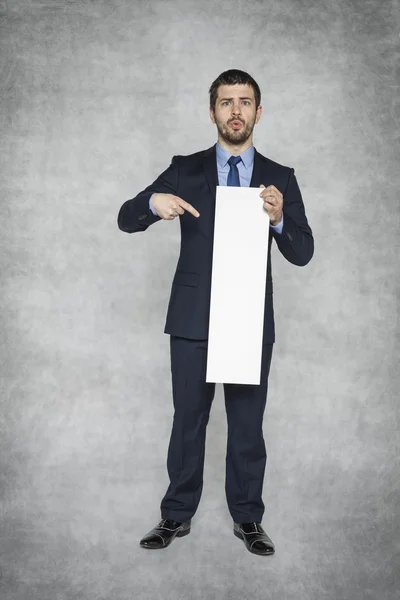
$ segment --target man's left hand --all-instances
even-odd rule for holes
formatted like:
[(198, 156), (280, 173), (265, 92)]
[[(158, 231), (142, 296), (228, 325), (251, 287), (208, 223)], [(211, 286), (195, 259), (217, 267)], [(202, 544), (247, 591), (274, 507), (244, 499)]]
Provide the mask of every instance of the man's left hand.
[(262, 184), (259, 187), (264, 188), (260, 194), (264, 201), (264, 207), (267, 211), (269, 215), (271, 225), (275, 226), (279, 224), (282, 218), (283, 204), (283, 196), (279, 190), (273, 185), (266, 187)]

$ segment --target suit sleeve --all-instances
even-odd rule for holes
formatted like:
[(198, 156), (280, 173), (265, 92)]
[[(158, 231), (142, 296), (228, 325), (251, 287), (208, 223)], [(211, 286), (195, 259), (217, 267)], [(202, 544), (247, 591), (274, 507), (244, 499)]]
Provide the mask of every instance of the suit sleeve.
[(293, 168), (290, 168), (290, 172), (288, 182), (283, 197), (283, 227), (281, 235), (272, 229), (272, 234), (282, 255), (291, 263), (298, 266), (306, 266), (312, 257), (314, 252), (314, 241), (311, 228), (309, 227), (301, 194)]
[(117, 221), (119, 229), (128, 233), (132, 233), (146, 230), (149, 226), (158, 221), (162, 220), (158, 215), (154, 215), (149, 206), (149, 200), (153, 193), (169, 193), (177, 195), (178, 187), (179, 172), (178, 157), (174, 156), (169, 167), (151, 184), (133, 198), (124, 202), (119, 211)]

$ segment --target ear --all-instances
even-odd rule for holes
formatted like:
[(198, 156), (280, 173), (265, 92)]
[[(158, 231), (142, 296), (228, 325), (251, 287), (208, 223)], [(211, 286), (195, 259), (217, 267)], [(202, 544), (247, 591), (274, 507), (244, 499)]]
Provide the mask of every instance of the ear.
[(211, 106), (209, 108), (210, 117), (211, 121), (215, 124), (215, 119), (214, 112)]
[(257, 108), (256, 113), (256, 118), (255, 123), (258, 123), (259, 119), (260, 120), (262, 113), (262, 107), (261, 105)]

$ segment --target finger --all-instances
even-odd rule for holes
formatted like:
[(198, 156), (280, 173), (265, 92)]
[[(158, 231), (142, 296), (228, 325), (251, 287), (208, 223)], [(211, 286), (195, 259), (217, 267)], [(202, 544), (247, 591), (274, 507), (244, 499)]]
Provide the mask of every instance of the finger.
[(272, 186), (270, 186), (264, 190), (263, 191), (266, 195), (270, 195), (274, 196), (278, 198), (282, 197), (282, 194), (277, 189)]
[(272, 192), (268, 192), (270, 193), (266, 193), (263, 197), (264, 199), (267, 198), (273, 199), (277, 204), (283, 204), (283, 200), (282, 196)]
[(279, 199), (275, 197), (277, 196), (273, 196), (272, 194), (269, 194), (262, 196), (263, 200), (275, 205), (276, 204), (278, 204), (279, 200)]
[(177, 197), (177, 201), (180, 207), (194, 215), (195, 217), (199, 217), (200, 215), (200, 213), (191, 205), (182, 199)]
[(185, 210), (184, 212), (183, 208), (179, 205), (174, 207), (173, 208), (174, 212), (175, 210), (175, 214), (177, 213), (181, 215), (184, 214)]
[(282, 196), (281, 192), (273, 185), (272, 184), (268, 186), (267, 187), (262, 184), (261, 183), (259, 187), (264, 188), (263, 191), (264, 192), (272, 193), (273, 194), (277, 194), (279, 198), (280, 197)]
[(265, 199), (264, 200), (264, 206), (266, 207), (268, 206), (275, 209), (282, 209), (283, 205), (282, 203), (278, 201), (274, 198), (269, 197)]
[(275, 202), (268, 200), (264, 200), (264, 204), (265, 208), (267, 206), (271, 207), (276, 208), (277, 206), (276, 202)]
[(266, 190), (262, 190), (264, 191), (259, 195), (264, 199), (268, 198), (272, 200), (273, 200), (277, 203), (282, 203), (283, 205), (283, 198), (275, 193), (271, 192), (272, 191), (267, 192)]
[(260, 193), (260, 197), (265, 197), (270, 196), (278, 198), (280, 197), (279, 194), (268, 188), (264, 188)]
[(274, 193), (276, 193), (279, 195), (277, 196), (282, 196), (282, 195), (278, 188), (277, 188), (273, 185), (271, 185), (266, 188), (266, 189)]

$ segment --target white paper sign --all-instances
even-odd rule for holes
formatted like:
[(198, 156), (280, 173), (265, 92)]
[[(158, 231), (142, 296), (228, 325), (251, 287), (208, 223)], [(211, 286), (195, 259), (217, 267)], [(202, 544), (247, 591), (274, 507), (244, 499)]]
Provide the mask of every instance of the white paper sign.
[(261, 188), (217, 186), (213, 254), (206, 382), (260, 385), (265, 295), (269, 229), (269, 217), (260, 197)]

